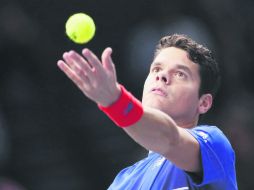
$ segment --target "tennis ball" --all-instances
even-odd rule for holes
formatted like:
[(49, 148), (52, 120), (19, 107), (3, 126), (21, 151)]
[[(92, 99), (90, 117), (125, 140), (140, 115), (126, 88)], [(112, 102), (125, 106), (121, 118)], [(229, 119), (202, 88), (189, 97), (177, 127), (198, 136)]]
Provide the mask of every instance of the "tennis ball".
[(88, 15), (84, 13), (76, 13), (69, 17), (65, 25), (66, 33), (69, 38), (74, 42), (79, 44), (83, 44), (86, 43), (92, 39), (95, 33), (96, 27), (92, 18)]

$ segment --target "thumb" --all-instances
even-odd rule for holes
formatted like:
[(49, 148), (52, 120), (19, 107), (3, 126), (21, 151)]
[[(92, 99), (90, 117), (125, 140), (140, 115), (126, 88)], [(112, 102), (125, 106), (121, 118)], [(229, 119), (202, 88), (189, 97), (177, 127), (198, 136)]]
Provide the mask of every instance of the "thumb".
[(107, 48), (103, 51), (101, 58), (102, 60), (102, 64), (107, 70), (114, 71), (114, 63), (113, 63), (111, 55), (112, 55), (112, 48), (109, 47)]

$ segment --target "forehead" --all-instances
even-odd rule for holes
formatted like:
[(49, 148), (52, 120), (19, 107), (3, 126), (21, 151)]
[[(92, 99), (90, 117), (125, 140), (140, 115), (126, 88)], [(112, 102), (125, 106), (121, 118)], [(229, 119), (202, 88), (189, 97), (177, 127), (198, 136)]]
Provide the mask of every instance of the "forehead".
[(158, 53), (154, 59), (154, 62), (159, 62), (157, 61), (163, 62), (178, 61), (178, 62), (182, 61), (183, 62), (187, 62), (191, 61), (188, 57), (188, 53), (185, 51), (181, 49), (174, 47), (169, 47), (167, 48), (161, 49)]

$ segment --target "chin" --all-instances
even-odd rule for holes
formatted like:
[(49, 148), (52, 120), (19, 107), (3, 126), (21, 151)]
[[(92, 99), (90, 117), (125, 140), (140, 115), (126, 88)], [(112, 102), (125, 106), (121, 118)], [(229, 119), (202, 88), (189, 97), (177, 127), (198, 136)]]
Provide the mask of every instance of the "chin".
[(165, 102), (156, 100), (153, 100), (149, 101), (144, 101), (141, 103), (145, 106), (152, 108), (158, 109), (162, 111), (164, 110)]

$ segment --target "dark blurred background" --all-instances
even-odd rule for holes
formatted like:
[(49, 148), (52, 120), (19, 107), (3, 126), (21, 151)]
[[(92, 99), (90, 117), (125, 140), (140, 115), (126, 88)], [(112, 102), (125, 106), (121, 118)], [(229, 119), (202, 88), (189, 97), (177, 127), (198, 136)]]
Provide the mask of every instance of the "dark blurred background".
[[(100, 112), (95, 104), (87, 99), (57, 67), (55, 62), (62, 57), (63, 52), (72, 49), (80, 52), (84, 47), (90, 48), (99, 56), (105, 47), (109, 46), (113, 47), (113, 57), (116, 67), (119, 81), (137, 97), (141, 98), (143, 84), (153, 56), (154, 46), (162, 36), (174, 33), (184, 33), (213, 50), (222, 70), (223, 82), (213, 109), (203, 118), (202, 122), (219, 126), (229, 138), (236, 152), (236, 164), (239, 189), (244, 190), (253, 189), (254, 181), (251, 173), (254, 169), (253, 139), (254, 123), (253, 111), (254, 105), (254, 88), (253, 84), (254, 76), (254, 24), (254, 0), (200, 0), (186, 1), (160, 0), (156, 1), (148, 0), (108, 1), (88, 0), (29, 0), (1, 0), (0, 13), (0, 49), (1, 61), (0, 78), (0, 190), (65, 190), (106, 189), (110, 184), (119, 170), (146, 156), (147, 152), (141, 147), (132, 141), (124, 132), (115, 126), (104, 114)], [(97, 26), (96, 34), (93, 40), (85, 45), (78, 45), (71, 42), (65, 35), (65, 22), (70, 15), (77, 12), (85, 12), (93, 17)]]

